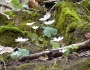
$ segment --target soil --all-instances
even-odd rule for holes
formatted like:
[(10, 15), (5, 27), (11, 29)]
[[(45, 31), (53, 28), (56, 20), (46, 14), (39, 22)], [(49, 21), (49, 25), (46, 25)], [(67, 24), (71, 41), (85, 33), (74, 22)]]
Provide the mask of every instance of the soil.
[[(54, 62), (60, 60), (65, 62), (61, 65), (65, 65), (64, 66), (69, 64), (73, 63), (73, 62), (81, 59), (90, 57), (90, 49), (85, 49), (83, 50), (77, 51), (77, 54), (69, 54), (67, 57), (67, 58), (64, 56), (59, 57), (50, 59), (51, 60), (42, 60), (38, 59), (30, 60), (26, 60), (22, 62), (20, 62), (17, 60), (11, 60), (7, 62), (5, 62), (7, 68), (11, 66), (18, 67), (16, 66), (21, 66), (22, 64), (29, 63), (35, 63), (35, 65), (40, 65), (42, 63), (46, 63), (46, 64), (50, 63), (52, 65), (54, 63), (56, 63)], [(4, 67), (3, 63), (1, 62), (0, 64), (1, 68)], [(67, 60), (64, 60), (65, 59)]]

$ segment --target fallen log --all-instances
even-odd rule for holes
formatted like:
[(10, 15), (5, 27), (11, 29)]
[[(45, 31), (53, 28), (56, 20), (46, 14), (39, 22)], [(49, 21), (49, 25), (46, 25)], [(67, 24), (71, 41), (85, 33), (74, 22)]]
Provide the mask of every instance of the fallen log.
[[(24, 56), (20, 57), (18, 61), (22, 62), (23, 61), (27, 60), (31, 60), (39, 58), (40, 56), (44, 56), (47, 55), (49, 57), (57, 57), (62, 56), (64, 52), (62, 51), (65, 50), (66, 50), (67, 46), (64, 47), (56, 49), (53, 49), (45, 51), (38, 53), (31, 54), (28, 56)], [(77, 44), (68, 45), (73, 47), (75, 46), (79, 47), (75, 50), (80, 50), (86, 48), (90, 48), (89, 46), (90, 44), (90, 39), (89, 39), (85, 41)], [(74, 50), (74, 49), (73, 48), (73, 50)]]
[(31, 60), (39, 58), (41, 56), (45, 56), (46, 55), (50, 57), (53, 57), (62, 56), (62, 52), (59, 52), (59, 50), (47, 50), (49, 51), (45, 51), (38, 53), (31, 54), (28, 56), (23, 56), (19, 58), (20, 63), (21, 62), (27, 60)]

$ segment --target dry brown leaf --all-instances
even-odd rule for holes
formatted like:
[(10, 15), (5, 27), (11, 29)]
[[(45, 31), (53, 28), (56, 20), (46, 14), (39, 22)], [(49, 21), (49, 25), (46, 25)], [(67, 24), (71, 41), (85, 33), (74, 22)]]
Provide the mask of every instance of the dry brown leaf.
[(88, 39), (90, 39), (90, 33), (86, 33), (85, 36), (86, 41)]
[(45, 61), (49, 59), (46, 57), (40, 56), (39, 59), (41, 61)]
[(38, 5), (40, 4), (40, 0), (28, 0), (29, 6), (29, 8), (37, 7), (41, 7)]

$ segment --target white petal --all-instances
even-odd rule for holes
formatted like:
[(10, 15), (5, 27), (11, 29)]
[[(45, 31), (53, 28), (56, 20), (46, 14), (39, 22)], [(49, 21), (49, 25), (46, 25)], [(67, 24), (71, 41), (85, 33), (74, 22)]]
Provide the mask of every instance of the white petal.
[(45, 21), (47, 19), (43, 18), (38, 19), (41, 21)]
[(60, 41), (65, 37), (59, 37), (58, 40)]
[(14, 40), (17, 42), (24, 42), (28, 40), (28, 38), (17, 37), (19, 38)]
[(57, 37), (59, 38), (54, 37), (53, 40), (54, 41), (58, 42), (62, 40), (64, 37)]
[(54, 23), (55, 20), (52, 20), (48, 22), (51, 24)]
[(43, 21), (44, 21), (50, 18), (51, 17), (51, 13), (49, 12), (47, 12), (44, 16), (44, 18), (41, 18), (38, 20)]
[(31, 28), (36, 29), (40, 26), (34, 26)]
[(44, 24), (49, 25), (53, 24), (54, 22), (54, 20), (50, 20), (52, 21), (44, 22), (43, 21)]
[(32, 22), (30, 23), (25, 24), (29, 26), (30, 26), (34, 24), (36, 22)]
[(49, 12), (47, 12), (45, 16), (44, 14), (44, 18), (49, 19), (51, 17), (51, 13)]
[(48, 22), (43, 22), (44, 24), (49, 25), (51, 24)]

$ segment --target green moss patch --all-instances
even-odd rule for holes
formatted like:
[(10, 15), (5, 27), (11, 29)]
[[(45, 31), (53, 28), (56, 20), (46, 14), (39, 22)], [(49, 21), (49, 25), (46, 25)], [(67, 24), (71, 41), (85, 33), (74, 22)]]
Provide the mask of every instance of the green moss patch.
[(73, 22), (73, 21), (77, 21), (75, 22), (80, 21), (81, 21), (79, 16), (78, 16), (77, 12), (73, 6), (73, 4), (69, 2), (60, 2), (56, 5), (55, 16), (55, 21), (56, 19), (55, 23), (55, 27), (58, 29), (61, 34), (65, 33), (65, 31), (64, 31), (68, 25), (69, 24)]
[[(62, 34), (65, 38), (64, 39), (67, 45), (68, 44), (76, 43), (84, 41), (84, 34), (90, 32), (90, 21), (89, 23), (90, 17), (89, 19), (87, 15), (83, 14), (85, 15), (78, 13), (78, 11), (79, 7), (76, 6), (79, 6), (70, 2), (60, 2), (56, 5), (54, 14), (55, 18), (55, 28), (57, 28), (61, 36)], [(85, 9), (80, 9), (81, 11), (86, 12), (82, 10), (84, 10)], [(84, 17), (86, 16), (86, 18)]]
[(4, 26), (0, 26), (0, 44), (6, 46), (10, 46), (14, 47), (15, 45), (15, 40), (17, 37), (21, 37), (25, 35), (24, 34), (19, 28), (15, 27), (10, 27)]

